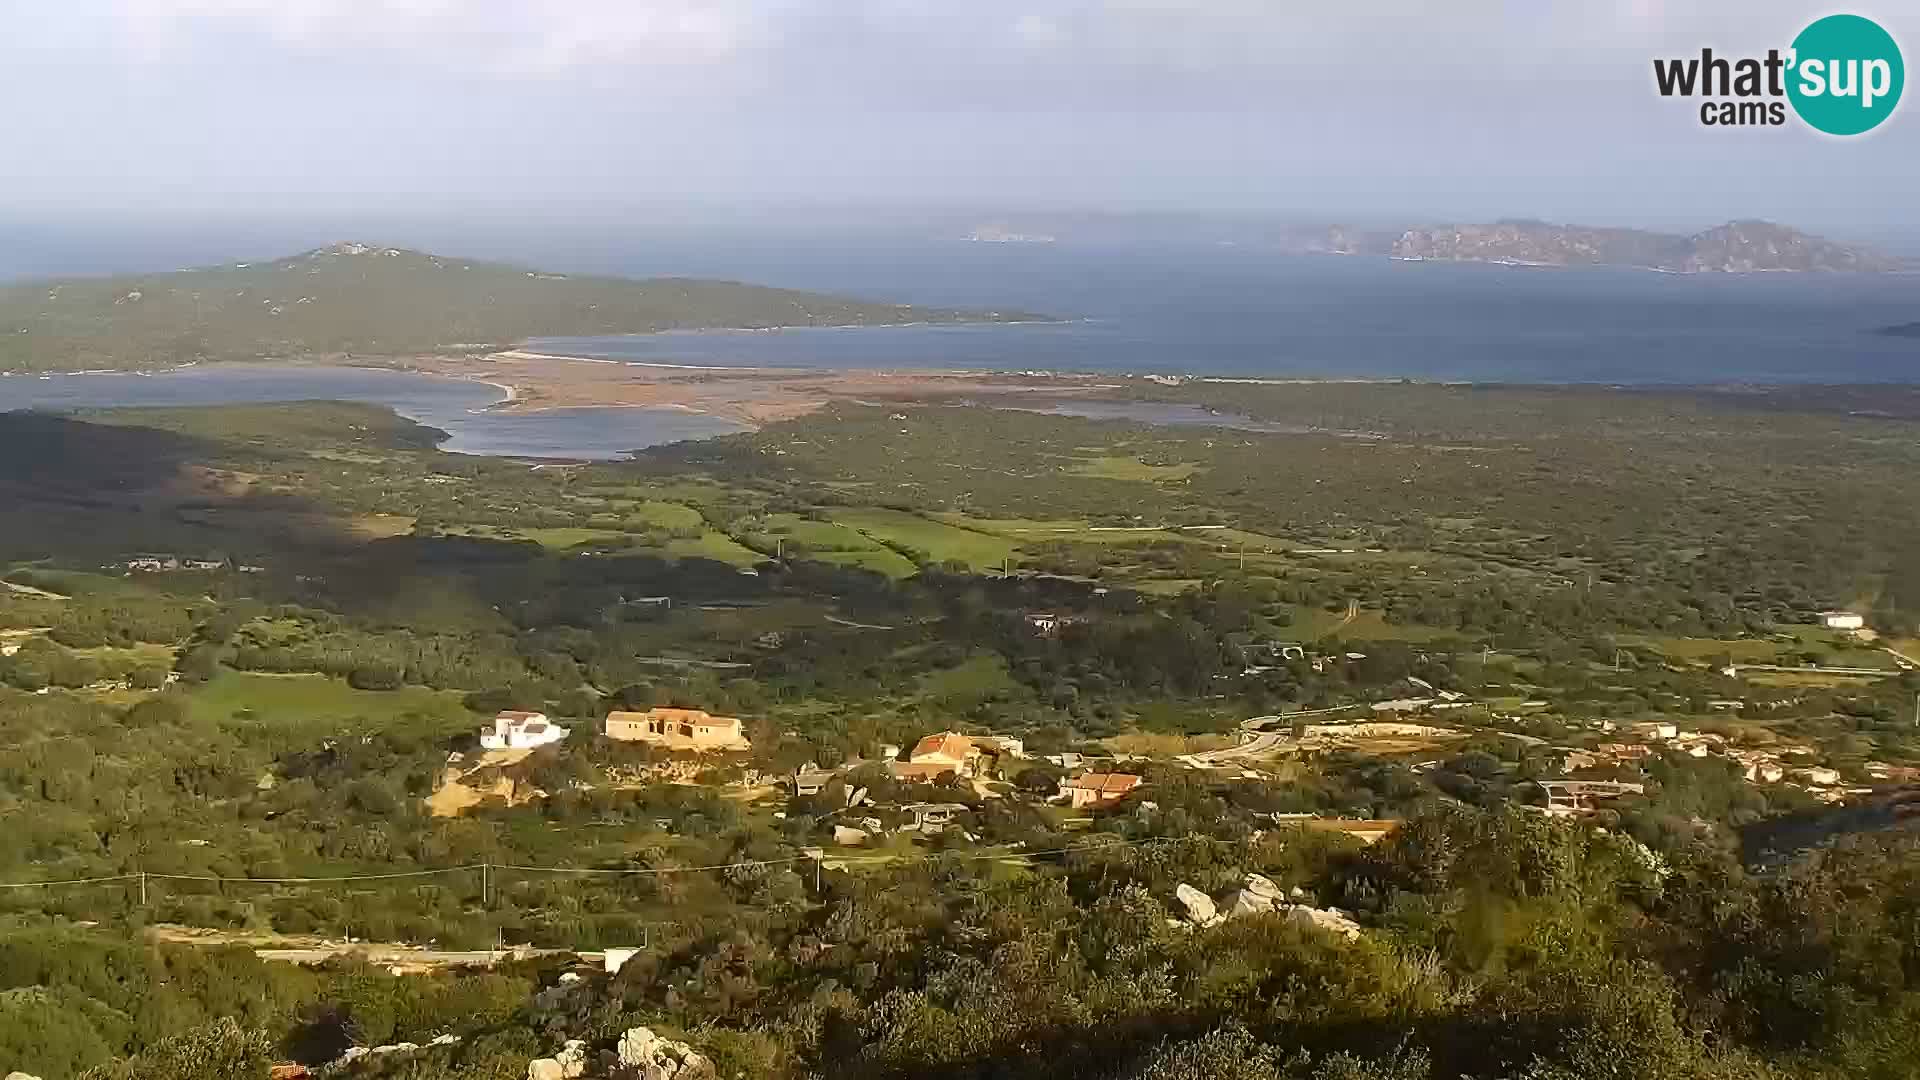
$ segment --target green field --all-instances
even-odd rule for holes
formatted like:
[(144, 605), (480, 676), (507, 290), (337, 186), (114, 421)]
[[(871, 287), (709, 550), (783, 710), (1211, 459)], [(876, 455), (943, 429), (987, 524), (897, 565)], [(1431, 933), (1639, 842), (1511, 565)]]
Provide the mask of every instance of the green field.
[(1822, 666), (1855, 667), (1893, 670), (1899, 667), (1894, 657), (1878, 648), (1860, 643), (1847, 634), (1818, 627), (1795, 625), (1780, 625), (1777, 638), (1718, 639), (1627, 635), (1618, 638), (1622, 643), (1650, 647), (1673, 659), (1700, 662), (1716, 662), (1724, 658), (1739, 663), (1798, 666), (1810, 658)]
[(343, 733), (379, 731), (403, 720), (453, 731), (477, 722), (456, 693), (411, 686), (393, 691), (366, 691), (355, 689), (342, 680), (319, 675), (270, 675), (223, 670), (216, 678), (187, 692), (188, 711), (194, 719), (209, 723), (296, 728), (319, 725), (330, 726)]
[(1133, 457), (1116, 455), (1105, 455), (1080, 460), (1071, 471), (1077, 474), (1096, 478), (1137, 481), (1153, 483), (1175, 482), (1187, 479), (1200, 471), (1200, 466), (1192, 464), (1152, 465)]
[(697, 558), (713, 560), (744, 568), (767, 561), (765, 556), (743, 545), (725, 534), (709, 531), (696, 538), (673, 538), (660, 548), (669, 558)]
[(519, 536), (532, 540), (546, 548), (560, 550), (570, 549), (585, 544), (603, 542), (625, 536), (623, 532), (605, 529), (577, 527), (556, 527), (552, 528), (536, 528), (515, 530)]
[(959, 561), (978, 569), (998, 569), (1019, 547), (1005, 538), (958, 527), (907, 512), (876, 508), (834, 510), (831, 515), (834, 520), (882, 542), (924, 553), (927, 560), (933, 562)]
[(764, 527), (743, 532), (740, 537), (754, 548), (769, 554), (783, 550), (788, 559), (802, 555), (809, 561), (871, 570), (897, 580), (911, 576), (919, 570), (912, 561), (851, 527), (829, 521), (819, 521), (793, 514), (769, 514), (764, 520)]

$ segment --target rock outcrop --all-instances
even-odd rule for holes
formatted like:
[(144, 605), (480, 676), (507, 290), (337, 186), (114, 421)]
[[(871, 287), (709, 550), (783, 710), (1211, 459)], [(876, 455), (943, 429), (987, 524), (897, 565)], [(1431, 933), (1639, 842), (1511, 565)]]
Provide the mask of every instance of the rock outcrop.
[(1184, 882), (1176, 887), (1176, 897), (1186, 909), (1191, 920), (1199, 925), (1210, 925), (1217, 921), (1219, 916), (1215, 903), (1207, 894)]
[(1337, 934), (1350, 940), (1360, 937), (1361, 927), (1348, 914), (1338, 909), (1320, 909), (1305, 905), (1289, 905), (1282, 908), (1287, 918), (1299, 925), (1309, 926), (1325, 932)]
[[(1176, 897), (1186, 910), (1190, 924), (1204, 927), (1213, 926), (1229, 919), (1258, 914), (1277, 913), (1298, 924), (1352, 939), (1359, 936), (1362, 927), (1345, 912), (1334, 908), (1323, 909), (1290, 901), (1286, 892), (1268, 877), (1251, 872), (1245, 877), (1242, 887), (1226, 893), (1218, 901), (1185, 882), (1177, 886)], [(1297, 888), (1293, 895), (1301, 895)]]
[(711, 1061), (684, 1043), (662, 1038), (646, 1027), (635, 1027), (623, 1033), (618, 1045), (618, 1060), (621, 1068), (633, 1070), (632, 1075), (640, 1080), (713, 1080), (717, 1074)]

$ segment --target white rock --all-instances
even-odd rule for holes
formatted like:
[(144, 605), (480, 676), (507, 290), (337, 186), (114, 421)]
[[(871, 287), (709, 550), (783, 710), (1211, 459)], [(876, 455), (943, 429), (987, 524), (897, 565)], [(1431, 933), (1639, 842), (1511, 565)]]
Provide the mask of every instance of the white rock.
[(618, 1054), (622, 1065), (631, 1068), (640, 1067), (652, 1061), (655, 1048), (661, 1041), (648, 1027), (636, 1027), (629, 1030), (622, 1035), (618, 1045)]
[(567, 1040), (556, 1059), (562, 1067), (562, 1075), (569, 1080), (583, 1076), (586, 1072), (587, 1058), (587, 1045), (584, 1040)]
[(14, 1071), (7, 1074), (4, 1080), (41, 1080), (37, 1077), (20, 1071)]
[(712, 1063), (685, 1043), (660, 1038), (648, 1028), (641, 1027), (628, 1030), (619, 1041), (618, 1060), (622, 1067), (635, 1070), (643, 1080), (710, 1080), (717, 1075)]
[(837, 824), (834, 829), (834, 839), (836, 843), (845, 846), (854, 846), (863, 845), (867, 840), (869, 835), (867, 831), (857, 828)]
[(1276, 883), (1266, 876), (1256, 873), (1248, 873), (1245, 879), (1244, 891), (1271, 901), (1277, 901), (1284, 897), (1284, 893)]
[(530, 1061), (527, 1071), (527, 1080), (566, 1080), (566, 1075), (564, 1067), (560, 1061), (554, 1058), (541, 1058)]
[(1222, 901), (1224, 916), (1232, 917), (1273, 911), (1275, 905), (1271, 898), (1262, 896), (1249, 889), (1240, 889), (1228, 894)]
[(1185, 907), (1191, 919), (1196, 923), (1209, 924), (1217, 918), (1217, 909), (1212, 899), (1203, 892), (1186, 883), (1180, 883), (1176, 890), (1176, 897)]
[(1362, 928), (1348, 914), (1338, 909), (1319, 909), (1306, 905), (1292, 905), (1284, 909), (1288, 918), (1296, 923), (1343, 936), (1350, 940), (1359, 937)]

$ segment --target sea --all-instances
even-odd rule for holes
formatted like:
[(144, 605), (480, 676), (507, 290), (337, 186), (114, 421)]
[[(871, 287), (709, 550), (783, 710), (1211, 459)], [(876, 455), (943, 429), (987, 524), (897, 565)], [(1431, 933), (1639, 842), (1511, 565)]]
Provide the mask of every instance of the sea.
[(1859, 275), (1782, 273), (1685, 275), (1621, 268), (1578, 268), (1400, 261), (1376, 257), (1286, 254), (1236, 247), (1134, 249), (953, 241), (924, 251), (776, 252), (746, 262), (719, 252), (666, 260), (635, 255), (621, 270), (719, 276), (915, 303), (1043, 313), (1059, 321), (1000, 324), (682, 332), (611, 338), (538, 338), (528, 344), (534, 350), (644, 363), (794, 367), (950, 367), (993, 370), (1157, 373), (1266, 378), (1405, 379), (1432, 381), (1633, 384), (1908, 382), (1920, 380), (1920, 339), (1887, 337), (1875, 329), (1920, 320), (1920, 274)]
[[(1875, 334), (1880, 327), (1920, 320), (1920, 275), (1785, 274), (1681, 275), (1639, 270), (1444, 263), (1301, 254), (1235, 244), (1143, 245), (983, 243), (942, 236), (897, 237), (681, 232), (548, 240), (481, 233), (466, 247), (439, 236), (379, 240), (578, 273), (712, 277), (917, 304), (1034, 313), (1045, 318), (1017, 323), (661, 333), (640, 336), (531, 339), (533, 351), (649, 365), (966, 369), (991, 371), (1153, 373), (1269, 379), (1342, 379), (1638, 385), (1920, 382), (1920, 339)], [(521, 457), (617, 458), (637, 448), (740, 430), (728, 421), (664, 409), (572, 409), (520, 414), (491, 411), (501, 392), (485, 384), (386, 371), (222, 365), (149, 376), (113, 374), (0, 378), (0, 410), (337, 398), (381, 403), (451, 433), (450, 451)], [(0, 268), (12, 275), (73, 269), (51, 257), (41, 266)], [(1208, 422), (1212, 417), (1154, 415), (1152, 422)], [(211, 261), (181, 253), (157, 266)]]

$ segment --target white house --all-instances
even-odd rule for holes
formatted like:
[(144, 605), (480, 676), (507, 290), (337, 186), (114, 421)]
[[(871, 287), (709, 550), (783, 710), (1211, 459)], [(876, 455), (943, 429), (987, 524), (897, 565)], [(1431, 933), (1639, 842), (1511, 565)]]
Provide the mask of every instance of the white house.
[(1856, 612), (1834, 610), (1821, 612), (1820, 617), (1823, 625), (1827, 628), (1845, 630), (1859, 630), (1865, 627), (1864, 617)]
[(497, 713), (491, 729), (482, 729), (480, 740), (482, 748), (488, 750), (529, 749), (563, 740), (569, 734), (566, 729), (550, 722), (545, 713), (509, 710)]

